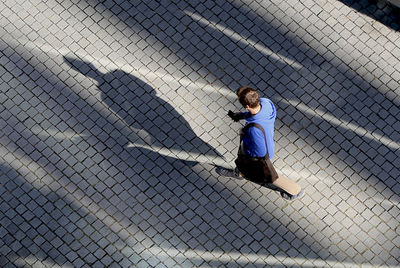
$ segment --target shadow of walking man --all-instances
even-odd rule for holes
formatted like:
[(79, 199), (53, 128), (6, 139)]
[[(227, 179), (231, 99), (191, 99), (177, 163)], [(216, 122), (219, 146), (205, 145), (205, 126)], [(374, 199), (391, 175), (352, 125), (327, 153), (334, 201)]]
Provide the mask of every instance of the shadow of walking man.
[(126, 123), (131, 128), (145, 131), (147, 135), (146, 140), (151, 146), (190, 153), (220, 157), (222, 156), (210, 145), (197, 136), (187, 121), (175, 109), (172, 105), (156, 95), (156, 91), (146, 83), (134, 76), (121, 70), (115, 70), (107, 73), (103, 73), (96, 68), (93, 64), (79, 59), (64, 56), (65, 62), (75, 70), (97, 81), (102, 101)]

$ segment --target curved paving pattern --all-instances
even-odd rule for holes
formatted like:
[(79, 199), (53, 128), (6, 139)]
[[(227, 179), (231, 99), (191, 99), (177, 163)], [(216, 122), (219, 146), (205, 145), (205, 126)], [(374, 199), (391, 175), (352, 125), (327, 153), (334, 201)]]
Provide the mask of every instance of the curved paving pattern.
[[(400, 39), (398, 10), (383, 2), (355, 1), (140, 1), (10, 0), (0, 2), (0, 203), (0, 266), (7, 267), (259, 267), (267, 266), (342, 267), (398, 267), (400, 252), (399, 202), (400, 152)], [(215, 172), (215, 165), (232, 166), (235, 156), (240, 124), (231, 122), (225, 112), (240, 109), (233, 92), (242, 84), (254, 85), (275, 102), (278, 108), (275, 164), (281, 172), (295, 180), (306, 189), (306, 195), (300, 200), (286, 202), (278, 194), (251, 182), (220, 177)]]

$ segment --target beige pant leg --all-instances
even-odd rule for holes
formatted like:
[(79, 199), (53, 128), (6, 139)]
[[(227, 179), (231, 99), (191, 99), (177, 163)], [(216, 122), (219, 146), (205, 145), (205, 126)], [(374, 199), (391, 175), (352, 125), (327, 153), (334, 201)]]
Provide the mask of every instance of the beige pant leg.
[(301, 191), (301, 187), (295, 182), (284, 176), (280, 174), (279, 175), (278, 179), (273, 182), (272, 184), (275, 186), (280, 188), (286, 192), (292, 195), (296, 195), (297, 194)]

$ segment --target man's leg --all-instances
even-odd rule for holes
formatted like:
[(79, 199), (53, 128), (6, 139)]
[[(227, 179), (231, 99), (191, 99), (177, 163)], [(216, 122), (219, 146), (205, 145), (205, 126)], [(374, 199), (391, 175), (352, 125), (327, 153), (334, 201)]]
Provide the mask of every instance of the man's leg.
[(281, 192), (281, 196), (285, 199), (290, 200), (294, 200), (303, 196), (305, 192), (304, 191), (302, 188), (299, 193), (295, 195), (291, 195), (285, 192)]
[(298, 184), (286, 177), (282, 175), (279, 175), (278, 179), (276, 179), (273, 183), (269, 184), (273, 187), (270, 188), (274, 188), (281, 193), (281, 196), (285, 199), (289, 200), (293, 200), (303, 196), (304, 195), (304, 191)]
[(217, 167), (216, 169), (216, 173), (220, 175), (220, 176), (229, 177), (237, 179), (245, 179), (239, 171), (237, 167), (234, 169), (230, 169), (222, 167)]
[(301, 191), (301, 187), (297, 183), (282, 175), (279, 175), (278, 179), (275, 180), (272, 184), (280, 189), (281, 189), (291, 195), (296, 195)]

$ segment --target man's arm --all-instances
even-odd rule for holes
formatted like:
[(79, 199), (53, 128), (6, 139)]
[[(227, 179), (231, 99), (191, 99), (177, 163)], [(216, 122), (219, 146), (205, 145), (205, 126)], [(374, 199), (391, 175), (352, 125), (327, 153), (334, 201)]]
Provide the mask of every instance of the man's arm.
[(248, 116), (248, 112), (242, 112), (234, 113), (233, 111), (229, 110), (228, 115), (230, 118), (236, 122), (240, 121), (238, 120), (246, 119)]

